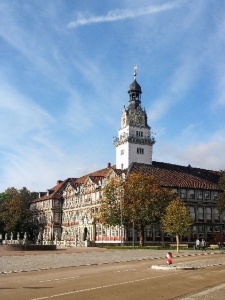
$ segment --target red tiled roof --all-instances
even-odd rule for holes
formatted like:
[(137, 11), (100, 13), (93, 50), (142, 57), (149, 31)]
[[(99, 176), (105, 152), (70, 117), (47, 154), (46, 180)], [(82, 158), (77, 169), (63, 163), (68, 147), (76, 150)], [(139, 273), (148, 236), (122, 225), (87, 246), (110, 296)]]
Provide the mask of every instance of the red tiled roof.
[(222, 175), (222, 172), (197, 168), (188, 167), (166, 163), (153, 161), (151, 166), (148, 164), (132, 163), (127, 170), (123, 170), (117, 169), (113, 166), (99, 170), (83, 176), (79, 178), (69, 178), (59, 183), (49, 191), (53, 191), (48, 195), (46, 194), (41, 197), (34, 200), (33, 202), (41, 201), (49, 199), (57, 198), (61, 198), (65, 186), (69, 183), (74, 187), (81, 185), (85, 182), (88, 177), (94, 182), (97, 183), (104, 178), (106, 178), (110, 171), (113, 170), (117, 175), (121, 175), (122, 173), (139, 172), (148, 173), (158, 178), (161, 185), (165, 187), (176, 188), (185, 188), (202, 189), (217, 190), (221, 190), (218, 184), (219, 179)]
[[(79, 178), (69, 178), (61, 182), (57, 183), (57, 185), (50, 189), (53, 192), (48, 195), (47, 196), (47, 191), (42, 197), (34, 199), (33, 202), (44, 201), (42, 200), (53, 199), (58, 199), (62, 197), (63, 190), (69, 181), (73, 187), (76, 187), (83, 184), (88, 177), (90, 177), (93, 181), (94, 182), (98, 183), (99, 180), (106, 177), (111, 170), (115, 170), (115, 166), (111, 166), (100, 170), (95, 171), (89, 174), (83, 176)], [(119, 172), (122, 170), (118, 170)]]
[(32, 202), (36, 202), (51, 199), (58, 199), (62, 197), (62, 195), (65, 185), (69, 182), (71, 182), (75, 180), (75, 178), (69, 178), (63, 181), (60, 181), (57, 185), (50, 189), (49, 190), (49, 195), (47, 192), (42, 196), (39, 198), (34, 199)]
[(153, 176), (157, 177), (161, 185), (165, 187), (183, 188), (204, 189), (217, 190), (221, 190), (218, 184), (219, 179), (223, 173), (219, 172), (202, 169), (182, 166), (157, 162), (153, 162), (152, 165), (143, 164), (137, 163), (133, 163), (129, 168), (128, 172), (136, 172), (140, 173), (140, 172), (152, 174)]

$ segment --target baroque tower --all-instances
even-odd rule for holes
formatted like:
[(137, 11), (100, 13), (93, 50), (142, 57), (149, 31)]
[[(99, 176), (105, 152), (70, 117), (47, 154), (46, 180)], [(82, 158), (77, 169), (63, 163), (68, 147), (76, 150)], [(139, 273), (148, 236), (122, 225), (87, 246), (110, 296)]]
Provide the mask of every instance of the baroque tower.
[(148, 164), (152, 164), (152, 148), (155, 141), (151, 134), (151, 129), (147, 122), (147, 115), (145, 110), (141, 106), (141, 93), (142, 95), (141, 87), (136, 80), (137, 72), (137, 68), (135, 65), (134, 70), (134, 79), (133, 83), (129, 87), (128, 93), (129, 95), (129, 104), (127, 108), (124, 106), (122, 113), (121, 120), (121, 126), (118, 132), (118, 137), (116, 137), (114, 141), (114, 145), (116, 148), (116, 169), (124, 169), (128, 168), (130, 164), (134, 162)]

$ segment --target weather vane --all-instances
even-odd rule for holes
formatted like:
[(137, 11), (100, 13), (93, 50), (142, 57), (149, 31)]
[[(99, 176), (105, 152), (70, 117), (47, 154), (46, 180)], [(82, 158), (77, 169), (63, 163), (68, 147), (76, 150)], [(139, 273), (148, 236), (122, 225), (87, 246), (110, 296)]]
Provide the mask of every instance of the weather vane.
[(136, 79), (137, 73), (137, 68), (138, 68), (136, 64), (134, 67), (134, 79)]

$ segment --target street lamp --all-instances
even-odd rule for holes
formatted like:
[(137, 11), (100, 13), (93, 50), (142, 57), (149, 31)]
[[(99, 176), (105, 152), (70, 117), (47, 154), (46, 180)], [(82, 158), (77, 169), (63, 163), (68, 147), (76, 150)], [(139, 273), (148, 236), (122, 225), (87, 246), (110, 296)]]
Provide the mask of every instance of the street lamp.
[(120, 219), (121, 225), (120, 223), (121, 229), (121, 249), (122, 247), (122, 227), (123, 223), (122, 214), (122, 196), (120, 199), (120, 213), (121, 211)]
[(52, 215), (51, 217), (51, 237), (52, 243), (53, 245), (54, 235), (54, 230), (53, 232), (54, 228), (54, 219)]

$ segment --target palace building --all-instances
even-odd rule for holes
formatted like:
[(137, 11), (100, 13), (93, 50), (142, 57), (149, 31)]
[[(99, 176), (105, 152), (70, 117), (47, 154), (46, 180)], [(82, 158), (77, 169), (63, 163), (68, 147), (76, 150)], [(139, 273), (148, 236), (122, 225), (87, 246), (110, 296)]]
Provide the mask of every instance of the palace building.
[[(45, 192), (40, 192), (39, 197), (32, 202), (30, 208), (33, 212), (34, 218), (38, 220), (39, 228), (36, 238), (42, 240), (44, 244), (52, 241), (66, 245), (85, 246), (103, 243), (111, 244), (122, 243), (127, 244), (138, 241), (137, 231), (122, 223), (116, 226), (107, 226), (100, 223), (93, 217), (99, 212), (99, 201), (103, 195), (103, 188), (111, 178), (116, 177), (123, 179), (131, 172), (143, 172), (151, 174), (158, 178), (161, 186), (171, 189), (175, 193), (189, 206), (191, 216), (193, 220), (191, 236), (182, 237), (181, 241), (188, 243), (194, 242), (197, 237), (204, 237), (207, 241), (211, 240), (214, 234), (223, 232), (225, 216), (219, 216), (217, 208), (217, 201), (220, 190), (218, 183), (222, 173), (218, 171), (209, 170), (171, 164), (152, 160), (152, 151), (155, 140), (151, 132), (151, 128), (148, 124), (146, 111), (142, 108), (141, 99), (142, 90), (136, 79), (136, 70), (134, 71), (134, 80), (128, 90), (129, 101), (128, 106), (122, 109), (121, 122), (118, 134), (114, 141), (116, 152), (116, 165), (107, 164), (106, 168), (91, 173), (78, 178), (69, 178), (63, 181), (59, 180), (56, 185)], [(174, 238), (163, 234), (160, 229), (148, 225), (145, 230), (144, 243), (152, 244), (162, 242), (172, 242)]]

